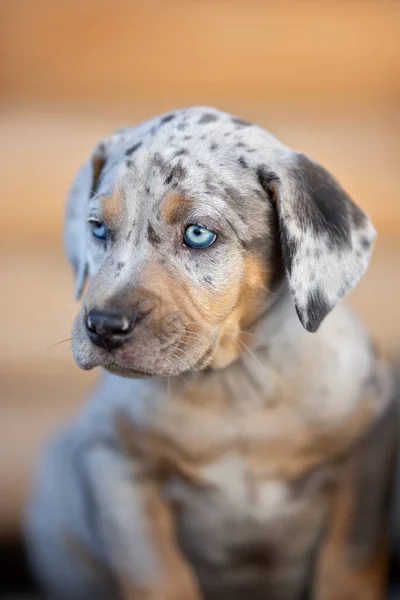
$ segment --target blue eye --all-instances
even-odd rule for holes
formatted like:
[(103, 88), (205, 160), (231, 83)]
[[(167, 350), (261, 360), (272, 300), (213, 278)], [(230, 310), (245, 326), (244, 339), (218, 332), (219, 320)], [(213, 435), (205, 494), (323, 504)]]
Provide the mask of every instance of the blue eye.
[(93, 236), (101, 240), (105, 240), (107, 237), (107, 230), (104, 224), (97, 220), (91, 220), (90, 223), (91, 229)]
[(204, 248), (210, 246), (216, 241), (217, 235), (210, 231), (200, 225), (189, 225), (185, 231), (184, 236), (184, 240), (186, 245), (192, 248), (197, 248), (195, 249)]

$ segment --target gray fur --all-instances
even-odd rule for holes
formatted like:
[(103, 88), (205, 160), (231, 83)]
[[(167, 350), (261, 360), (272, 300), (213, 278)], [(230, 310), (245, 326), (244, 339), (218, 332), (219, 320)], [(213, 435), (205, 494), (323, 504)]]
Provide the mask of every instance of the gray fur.
[[(367, 217), (324, 169), (303, 155), (291, 150), (263, 129), (215, 109), (198, 107), (176, 111), (112, 135), (99, 146), (104, 155), (101, 172), (95, 174), (93, 156), (80, 171), (69, 195), (65, 233), (66, 250), (76, 273), (78, 297), (88, 274), (90, 282), (73, 329), (73, 351), (77, 364), (85, 370), (102, 365), (108, 372), (81, 413), (44, 453), (26, 517), (26, 530), (30, 554), (39, 578), (56, 600), (119, 598), (117, 578), (133, 581), (144, 589), (168, 576), (151, 533), (154, 524), (145, 509), (146, 487), (157, 473), (161, 499), (178, 508), (174, 517), (183, 570), (190, 562), (206, 599), (254, 597), (239, 549), (246, 547), (246, 560), (258, 563), (252, 582), (263, 598), (297, 599), (308, 567), (309, 556), (329, 512), (329, 502), (321, 478), (310, 478), (312, 485), (297, 486), (268, 459), (256, 468), (247, 462), (247, 451), (285, 439), (290, 445), (293, 431), (325, 436), (341, 427), (363, 407), (371, 378), (379, 384), (370, 411), (378, 420), (390, 400), (390, 377), (383, 361), (371, 353), (368, 338), (358, 320), (343, 307), (332, 308), (352, 289), (367, 267), (375, 234)], [(246, 278), (246, 258), (271, 270), (283, 263), (286, 275), (277, 279), (272, 295), (264, 285), (256, 289), (261, 297), (253, 323), (245, 327), (250, 338), (233, 359), (211, 366), (220, 343), (222, 327), (240, 303), (240, 282)], [(138, 319), (131, 339), (111, 353), (91, 343), (84, 325), (86, 312), (94, 307), (119, 309)], [(101, 219), (103, 198), (118, 194), (122, 208), (109, 246), (92, 238), (86, 220), (90, 216)], [(187, 218), (218, 232), (216, 244), (198, 253), (181, 243)], [(168, 442), (180, 457), (172, 474), (146, 454), (146, 439), (154, 435)], [(134, 430), (132, 456), (128, 456), (115, 427), (115, 414), (123, 414)], [(78, 560), (65, 540), (71, 535), (81, 540), (103, 576)], [(189, 216), (178, 211), (167, 224), (162, 214), (171, 191), (187, 201)], [(207, 306), (214, 293), (225, 301), (210, 303), (218, 314), (199, 308), (200, 298)], [(184, 600), (201, 598), (192, 592), (178, 591)], [(185, 295), (189, 309), (173, 310)], [(201, 329), (187, 333), (188, 326), (200, 320)], [(135, 379), (145, 372), (153, 376), (150, 380)], [(277, 238), (281, 242), (278, 256), (275, 247)], [(228, 294), (236, 286), (236, 296)]]

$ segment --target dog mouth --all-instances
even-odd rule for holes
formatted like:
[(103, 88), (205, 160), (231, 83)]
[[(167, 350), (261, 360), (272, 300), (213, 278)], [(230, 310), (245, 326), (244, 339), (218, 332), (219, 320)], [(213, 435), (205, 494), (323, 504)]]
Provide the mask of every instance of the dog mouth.
[(90, 370), (96, 367), (100, 367), (112, 374), (125, 378), (144, 379), (173, 376), (177, 376), (189, 371), (202, 371), (211, 363), (213, 353), (217, 345), (218, 333), (213, 331), (205, 348), (196, 350), (195, 343), (192, 350), (186, 351), (183, 355), (183, 348), (181, 358), (178, 357), (176, 350), (177, 344), (152, 349), (151, 345), (139, 346), (129, 344), (120, 346), (113, 351), (94, 345), (88, 338), (80, 337), (73, 346), (73, 353), (78, 366), (84, 370)]
[(183, 365), (178, 363), (170, 367), (166, 364), (151, 371), (135, 365), (131, 366), (125, 363), (120, 362), (114, 358), (111, 362), (106, 361), (100, 366), (109, 372), (115, 375), (127, 378), (145, 379), (161, 377), (176, 376), (188, 371), (200, 371), (205, 369), (210, 364), (217, 341), (214, 337), (210, 344), (202, 354), (200, 358)]

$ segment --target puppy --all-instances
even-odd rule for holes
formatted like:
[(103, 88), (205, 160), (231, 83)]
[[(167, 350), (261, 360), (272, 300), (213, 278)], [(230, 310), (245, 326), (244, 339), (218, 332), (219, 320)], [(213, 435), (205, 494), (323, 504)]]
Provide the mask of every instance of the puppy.
[(314, 599), (383, 599), (388, 558), (387, 517), (397, 435), (397, 416), (392, 400), (390, 371), (376, 352), (360, 322), (342, 305), (332, 310), (366, 272), (376, 234), (368, 218), (327, 171), (306, 156), (290, 149), (260, 127), (211, 108), (196, 107), (170, 113), (133, 128), (123, 129), (101, 142), (78, 174), (69, 196), (65, 233), (66, 249), (75, 271), (77, 297), (82, 295), (87, 275), (91, 281), (73, 327), (72, 348), (76, 362), (83, 370), (100, 366), (106, 372), (87, 405), (72, 424), (54, 440), (43, 456), (25, 521), (32, 562), (42, 583), (54, 599), (199, 600), (298, 600), (308, 591)]

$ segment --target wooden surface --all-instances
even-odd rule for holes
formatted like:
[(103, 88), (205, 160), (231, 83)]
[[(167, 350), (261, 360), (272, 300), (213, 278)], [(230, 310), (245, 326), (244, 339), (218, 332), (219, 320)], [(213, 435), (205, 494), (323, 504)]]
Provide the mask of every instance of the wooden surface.
[(38, 448), (54, 427), (75, 413), (97, 374), (80, 372), (72, 361), (68, 343), (52, 346), (68, 336), (75, 311), (72, 280), (60, 243), (65, 194), (77, 169), (99, 139), (121, 125), (134, 124), (157, 113), (191, 104), (214, 105), (265, 126), (288, 144), (311, 154), (333, 172), (357, 202), (368, 211), (381, 236), (368, 274), (351, 298), (387, 354), (399, 347), (400, 255), (400, 206), (399, 197), (400, 3), (388, 0), (307, 1), (295, 0), (61, 0), (15, 0), (0, 3), (0, 290), (0, 534), (16, 529)]

